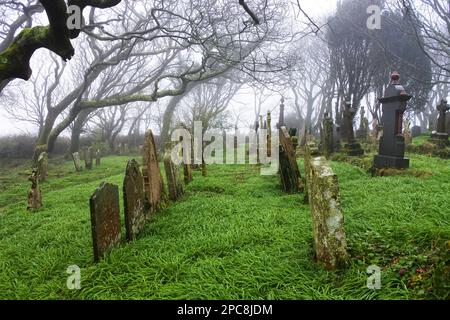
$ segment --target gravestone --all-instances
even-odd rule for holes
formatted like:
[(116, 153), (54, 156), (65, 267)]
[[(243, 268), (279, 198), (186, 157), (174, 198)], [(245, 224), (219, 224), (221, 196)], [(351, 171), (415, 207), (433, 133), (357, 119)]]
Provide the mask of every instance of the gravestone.
[(72, 157), (76, 171), (79, 172), (83, 170), (81, 169), (83, 169), (81, 165), (79, 153), (77, 152), (73, 153), (72, 152)]
[[(285, 108), (284, 101), (285, 101), (283, 96), (281, 99), (280, 109), (279, 118), (277, 125), (277, 129), (280, 129), (285, 126), (285, 121), (284, 112)], [(296, 134), (292, 135), (291, 136), (291, 137), (296, 136)]]
[(432, 142), (436, 142), (440, 144), (447, 144), (449, 135), (448, 134), (446, 128), (446, 113), (450, 108), (450, 107), (445, 99), (442, 99), (440, 103), (436, 108), (439, 113), (438, 119), (437, 122), (437, 131), (432, 133), (431, 137)]
[(405, 146), (411, 145), (412, 143), (412, 137), (410, 127), (410, 123), (409, 121), (405, 121), (404, 124), (404, 129), (403, 134), (405, 141)]
[(120, 220), (119, 193), (118, 186), (103, 182), (90, 198), (91, 223), (93, 243), (94, 255), (94, 261), (97, 262), (109, 251), (114, 247), (120, 244), (120, 236), (121, 229)]
[(333, 152), (334, 154), (334, 144), (333, 125), (334, 127), (333, 121), (328, 112), (324, 113), (324, 117), (322, 125), (322, 142), (321, 140), (322, 151), (324, 155), (328, 160)]
[(143, 177), (138, 164), (135, 159), (128, 161), (126, 169), (123, 185), (124, 209), (126, 233), (126, 237), (128, 241), (133, 241), (140, 232), (141, 232), (145, 225), (146, 217), (146, 213), (144, 207), (144, 186)]
[(356, 110), (352, 107), (350, 102), (345, 102), (345, 108), (343, 112), (343, 127), (344, 127), (343, 131), (345, 134), (344, 138), (346, 142), (344, 149), (346, 153), (350, 156), (359, 156), (364, 154), (360, 144), (356, 141), (354, 133), (353, 124), (353, 120), (356, 113)]
[(296, 153), (290, 136), (285, 126), (280, 128), (280, 141), (279, 156), (280, 174), (282, 185), (285, 192), (294, 193), (303, 191), (303, 186), (300, 173), (296, 159)]
[(305, 154), (305, 172), (308, 190), (307, 191), (311, 211), (313, 228), (314, 244), (317, 262), (327, 269), (334, 269), (346, 266), (348, 261), (347, 247), (344, 228), (344, 217), (341, 208), (338, 179), (324, 157), (312, 157), (307, 151)]
[(190, 164), (183, 164), (184, 181), (186, 185), (193, 181), (192, 169)]
[(184, 192), (183, 186), (180, 180), (180, 166), (173, 163), (172, 161), (171, 152), (173, 144), (168, 142), (166, 145), (166, 151), (164, 157), (164, 166), (166, 174), (168, 188), (169, 194), (169, 200), (176, 201)]
[(93, 162), (93, 158), (92, 147), (89, 147), (84, 149), (85, 168), (91, 170), (92, 168)]
[(28, 201), (27, 210), (31, 210), (38, 209), (43, 206), (42, 205), (42, 194), (39, 185), (39, 178), (37, 170), (34, 169), (28, 180), (33, 184), (28, 192)]
[(368, 141), (369, 129), (369, 124), (368, 120), (365, 116), (365, 111), (364, 107), (361, 107), (360, 112), (360, 123), (359, 128), (356, 135), (358, 140), (364, 142)]
[(101, 163), (101, 153), (100, 149), (97, 149), (96, 153), (95, 151), (95, 160), (96, 166), (99, 166)]
[(379, 143), (379, 152), (374, 158), (374, 168), (396, 168), (400, 169), (409, 167), (409, 159), (404, 158), (405, 146), (404, 138), (402, 134), (403, 116), (406, 109), (407, 103), (412, 97), (406, 93), (405, 89), (399, 82), (400, 76), (397, 72), (393, 72), (390, 83), (386, 90), (384, 97), (379, 99), (382, 104), (382, 113), (383, 133)]
[(333, 133), (334, 147), (334, 151), (336, 152), (340, 152), (341, 150), (341, 129), (340, 125), (336, 124), (335, 124), (333, 128)]
[(271, 114), (269, 111), (267, 114), (267, 145), (267, 156), (270, 157), (271, 157), (272, 145), (271, 146), (272, 140), (271, 135), (272, 137), (271, 126)]
[(156, 147), (153, 134), (151, 130), (146, 132), (144, 144), (143, 149), (143, 172), (144, 182), (146, 201), (149, 207), (149, 213), (153, 213), (159, 210), (163, 202), (164, 192), (164, 187), (160, 169)]
[(414, 138), (420, 136), (422, 132), (420, 126), (413, 126), (411, 129), (411, 134), (412, 138)]
[(47, 152), (42, 152), (39, 156), (37, 162), (37, 174), (39, 181), (40, 182), (41, 182), (45, 181), (47, 176), (48, 170), (48, 156)]

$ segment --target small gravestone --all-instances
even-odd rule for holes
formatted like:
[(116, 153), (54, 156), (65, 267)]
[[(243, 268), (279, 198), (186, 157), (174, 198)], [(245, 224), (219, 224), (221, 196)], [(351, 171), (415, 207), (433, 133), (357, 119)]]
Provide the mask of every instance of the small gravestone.
[(145, 140), (143, 148), (143, 172), (146, 200), (148, 204), (149, 208), (149, 213), (153, 213), (160, 209), (163, 201), (164, 193), (164, 187), (160, 169), (156, 147), (152, 131), (150, 129), (145, 136)]
[(358, 131), (357, 129), (356, 138), (359, 140), (363, 142), (367, 142), (369, 137), (368, 138), (369, 132), (369, 124), (368, 120), (365, 116), (365, 111), (364, 107), (361, 107), (360, 112), (360, 125)]
[(345, 107), (343, 113), (343, 131), (345, 134), (344, 138), (346, 142), (344, 149), (346, 153), (350, 156), (359, 156), (364, 154), (360, 144), (356, 141), (354, 133), (353, 124), (353, 120), (357, 111), (352, 107), (351, 102), (345, 102)]
[(322, 125), (322, 137), (321, 135), (322, 140), (321, 143), (322, 151), (324, 155), (328, 160), (334, 151), (334, 147), (333, 126), (333, 121), (330, 116), (328, 112), (324, 113), (324, 117)]
[(184, 193), (183, 186), (180, 180), (180, 173), (179, 166), (173, 163), (171, 155), (172, 144), (167, 142), (166, 147), (166, 151), (164, 157), (164, 166), (166, 174), (167, 181), (169, 194), (169, 200), (175, 201)]
[(106, 253), (116, 246), (120, 244), (120, 237), (121, 227), (120, 222), (119, 191), (118, 186), (104, 182), (100, 186), (93, 194), (90, 199), (91, 222), (94, 254), (94, 261), (99, 261), (104, 255)]
[(85, 149), (84, 150), (85, 168), (91, 170), (93, 165), (93, 156), (92, 147), (90, 147)]
[(422, 133), (421, 127), (419, 126), (413, 126), (411, 129), (411, 134), (412, 138), (414, 138), (420, 136)]
[(42, 205), (42, 194), (39, 185), (39, 178), (38, 174), (36, 170), (33, 170), (31, 175), (29, 176), (29, 180), (32, 184), (32, 185), (28, 193), (28, 201), (27, 210), (31, 210), (38, 209), (43, 206)]
[(390, 83), (386, 90), (384, 97), (379, 99), (382, 104), (382, 117), (383, 129), (379, 144), (379, 152), (374, 158), (374, 168), (395, 168), (400, 169), (409, 167), (409, 159), (404, 158), (405, 148), (405, 140), (402, 134), (403, 116), (406, 109), (407, 103), (412, 97), (406, 93), (405, 89), (399, 82), (400, 76), (397, 72), (393, 72)]
[(72, 154), (72, 157), (76, 171), (78, 172), (82, 171), (82, 165), (81, 167), (80, 157), (78, 152), (76, 152)]
[(96, 153), (95, 151), (95, 160), (96, 166), (99, 166), (101, 163), (101, 153), (100, 149), (97, 149)]
[(136, 160), (133, 159), (128, 162), (126, 169), (123, 185), (124, 207), (125, 216), (126, 236), (128, 241), (133, 241), (140, 232), (141, 232), (145, 225), (146, 215), (144, 208), (144, 188), (143, 177), (138, 164)]
[(37, 174), (39, 181), (40, 182), (41, 182), (45, 181), (47, 176), (48, 170), (48, 155), (46, 152), (42, 152), (39, 156), (37, 162)]
[(403, 134), (405, 141), (405, 146), (408, 146), (412, 144), (412, 138), (410, 126), (410, 122), (409, 121), (405, 121), (404, 124), (404, 129)]
[(449, 109), (450, 111), (450, 107), (445, 99), (442, 99), (440, 103), (436, 108), (439, 113), (437, 124), (436, 132), (433, 132), (431, 136), (431, 140), (432, 142), (436, 142), (443, 145), (447, 144), (449, 135), (448, 135), (446, 127), (446, 114)]
[(285, 192), (294, 193), (303, 191), (303, 186), (300, 173), (296, 159), (296, 153), (290, 136), (285, 126), (280, 128), (280, 143), (279, 156), (280, 174), (282, 185)]

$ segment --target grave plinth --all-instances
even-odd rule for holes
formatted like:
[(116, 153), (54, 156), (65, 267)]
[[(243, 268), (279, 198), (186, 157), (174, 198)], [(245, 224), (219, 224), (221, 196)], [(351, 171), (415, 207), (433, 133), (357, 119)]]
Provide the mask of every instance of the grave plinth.
[(384, 97), (379, 99), (380, 103), (382, 103), (382, 112), (383, 134), (380, 139), (379, 146), (379, 153), (374, 158), (374, 166), (377, 168), (396, 168), (400, 169), (409, 167), (409, 159), (404, 157), (405, 145), (405, 140), (402, 133), (403, 119), (403, 115), (406, 109), (407, 103), (413, 96), (407, 94), (404, 88), (399, 82), (400, 76), (396, 71), (391, 76), (391, 81), (385, 93)]

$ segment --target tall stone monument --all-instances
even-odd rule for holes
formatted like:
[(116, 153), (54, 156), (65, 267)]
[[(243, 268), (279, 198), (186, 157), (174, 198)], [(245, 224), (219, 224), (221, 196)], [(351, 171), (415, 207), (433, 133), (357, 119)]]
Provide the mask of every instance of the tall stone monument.
[(350, 156), (357, 156), (365, 154), (362, 148), (360, 144), (356, 141), (354, 133), (353, 122), (354, 116), (355, 118), (356, 110), (352, 106), (350, 102), (345, 102), (345, 108), (343, 112), (343, 123), (344, 129), (343, 131), (345, 134), (344, 138), (346, 142), (344, 146), (344, 151)]
[(404, 157), (405, 143), (402, 131), (403, 119), (403, 115), (406, 109), (407, 103), (413, 96), (407, 94), (404, 88), (399, 82), (400, 76), (397, 72), (393, 72), (391, 76), (391, 81), (385, 92), (385, 96), (379, 99), (380, 103), (382, 103), (382, 112), (383, 134), (380, 139), (378, 156), (377, 154), (374, 158), (374, 164), (375, 168), (409, 168), (409, 159)]
[(448, 143), (448, 138), (449, 136), (446, 129), (446, 113), (450, 108), (446, 100), (442, 99), (440, 103), (436, 108), (439, 113), (437, 124), (437, 128), (436, 132), (433, 132), (431, 136), (433, 142), (436, 142), (446, 144)]
[(322, 151), (324, 155), (328, 160), (334, 151), (334, 144), (333, 121), (328, 112), (324, 113), (324, 117), (322, 125), (322, 138), (321, 145)]

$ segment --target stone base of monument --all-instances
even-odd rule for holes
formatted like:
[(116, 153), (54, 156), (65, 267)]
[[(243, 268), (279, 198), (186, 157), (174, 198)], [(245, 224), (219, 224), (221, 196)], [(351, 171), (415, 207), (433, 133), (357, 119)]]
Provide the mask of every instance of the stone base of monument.
[(409, 164), (410, 160), (407, 158), (394, 157), (390, 156), (382, 155), (375, 155), (374, 160), (374, 167), (377, 168), (391, 168), (404, 169), (409, 168)]
[(431, 137), (429, 140), (430, 142), (443, 147), (447, 145), (449, 145), (449, 139), (448, 141), (449, 135), (445, 133), (432, 133)]
[(345, 143), (344, 149), (345, 153), (350, 156), (359, 156), (364, 155), (364, 151), (361, 146), (358, 142), (354, 142), (346, 144)]

